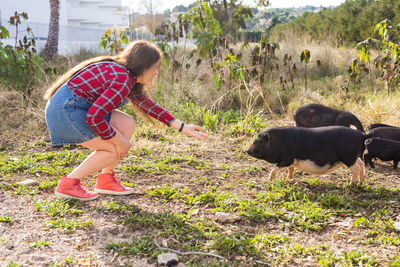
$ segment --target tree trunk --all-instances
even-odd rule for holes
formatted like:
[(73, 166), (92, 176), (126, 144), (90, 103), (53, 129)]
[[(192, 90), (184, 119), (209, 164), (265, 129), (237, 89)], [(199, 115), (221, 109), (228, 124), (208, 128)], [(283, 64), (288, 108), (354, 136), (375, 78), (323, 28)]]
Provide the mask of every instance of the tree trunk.
[(48, 38), (44, 49), (42, 53), (46, 58), (50, 59), (54, 59), (58, 52), (58, 47), (59, 25), (59, 18), (60, 4), (60, 0), (49, 0), (50, 2), (50, 22), (49, 27)]

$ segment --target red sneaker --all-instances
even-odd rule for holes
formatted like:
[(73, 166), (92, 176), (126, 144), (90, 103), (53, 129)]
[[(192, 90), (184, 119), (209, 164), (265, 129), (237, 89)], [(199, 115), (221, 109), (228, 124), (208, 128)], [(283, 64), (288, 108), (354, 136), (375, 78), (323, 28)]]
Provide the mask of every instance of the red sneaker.
[(134, 193), (133, 189), (132, 188), (123, 186), (117, 179), (115, 176), (114, 170), (111, 174), (109, 173), (99, 174), (97, 180), (96, 186), (94, 190), (95, 192), (103, 194), (116, 195), (126, 195)]
[(81, 179), (68, 178), (65, 174), (61, 179), (56, 189), (55, 194), (56, 195), (63, 198), (73, 199), (77, 199), (83, 201), (89, 201), (98, 198), (98, 194), (94, 192), (88, 191), (81, 185), (80, 180)]

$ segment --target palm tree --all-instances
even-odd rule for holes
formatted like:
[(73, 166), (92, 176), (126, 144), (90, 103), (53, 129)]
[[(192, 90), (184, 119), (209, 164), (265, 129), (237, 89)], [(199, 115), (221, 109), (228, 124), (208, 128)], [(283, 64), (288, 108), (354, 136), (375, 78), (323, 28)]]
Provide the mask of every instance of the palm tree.
[(45, 58), (49, 59), (54, 59), (58, 52), (58, 44), (59, 26), (60, 0), (49, 0), (50, 4), (50, 22), (49, 27), (48, 38), (44, 49), (42, 53)]

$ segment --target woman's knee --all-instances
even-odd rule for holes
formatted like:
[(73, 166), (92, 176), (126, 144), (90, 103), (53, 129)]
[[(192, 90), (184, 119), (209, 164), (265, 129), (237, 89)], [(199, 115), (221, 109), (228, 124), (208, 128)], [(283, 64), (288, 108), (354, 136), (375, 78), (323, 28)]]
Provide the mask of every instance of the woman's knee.
[(108, 158), (107, 156), (109, 163), (110, 164), (111, 164), (115, 163), (119, 161), (118, 154), (117, 150), (115, 146), (114, 145), (112, 149), (102, 150), (96, 150), (98, 151), (102, 151), (108, 153)]
[(133, 133), (133, 132), (135, 128), (135, 122), (133, 118), (129, 115), (121, 111), (115, 110), (112, 113), (110, 122), (111, 126), (118, 130), (120, 132), (127, 138), (129, 139)]
[(133, 133), (135, 129), (135, 122), (133, 118), (129, 119), (131, 120), (127, 120), (125, 128), (127, 130), (125, 130), (127, 135), (132, 136)]
[(79, 145), (94, 151), (103, 151), (107, 153), (109, 153), (111, 158), (117, 157), (117, 151), (115, 145), (110, 142), (107, 141), (102, 139), (101, 137), (97, 137), (93, 139), (79, 144)]

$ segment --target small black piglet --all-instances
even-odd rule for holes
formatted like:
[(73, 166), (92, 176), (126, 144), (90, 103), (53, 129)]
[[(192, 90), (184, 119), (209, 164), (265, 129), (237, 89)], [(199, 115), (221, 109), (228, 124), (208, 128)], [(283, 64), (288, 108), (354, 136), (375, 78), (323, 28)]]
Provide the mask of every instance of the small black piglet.
[(374, 123), (372, 124), (371, 124), (367, 126), (367, 130), (371, 130), (375, 128), (382, 127), (397, 128), (399, 127), (390, 125), (386, 124), (378, 123)]
[(358, 131), (364, 132), (364, 129), (360, 121), (353, 113), (346, 111), (336, 109), (319, 104), (308, 104), (300, 107), (295, 110), (293, 114), (294, 119), (297, 127), (306, 127), (308, 128), (326, 126), (332, 126), (336, 125), (349, 127), (354, 126)]
[(366, 133), (366, 139), (371, 138), (378, 138), (389, 139), (395, 141), (400, 141), (400, 128), (396, 127), (377, 127), (379, 128), (374, 128)]
[(378, 158), (384, 161), (389, 161), (393, 160), (393, 166), (396, 170), (400, 157), (400, 142), (387, 139), (377, 138), (369, 138), (365, 140), (366, 152), (364, 155), (365, 166), (369, 164), (373, 169), (375, 167), (371, 159)]

